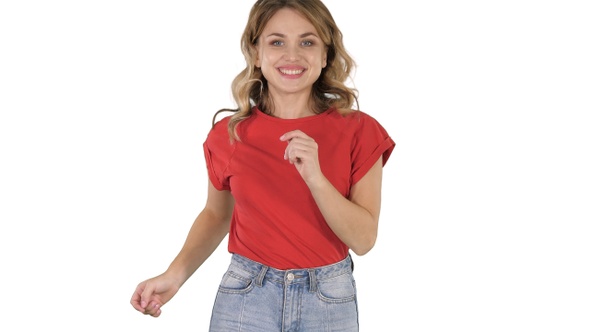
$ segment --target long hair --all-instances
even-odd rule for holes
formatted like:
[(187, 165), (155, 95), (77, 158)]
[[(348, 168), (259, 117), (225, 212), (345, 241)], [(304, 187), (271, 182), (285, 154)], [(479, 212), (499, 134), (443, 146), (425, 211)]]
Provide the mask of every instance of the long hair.
[(278, 10), (285, 8), (296, 10), (311, 22), (318, 32), (320, 38), (326, 46), (327, 52), (326, 66), (313, 86), (310, 98), (310, 108), (314, 113), (319, 114), (332, 107), (344, 112), (351, 111), (355, 102), (358, 108), (357, 92), (355, 88), (348, 87), (345, 83), (350, 76), (356, 65), (353, 59), (347, 52), (343, 44), (343, 37), (330, 12), (321, 0), (258, 0), (251, 9), (247, 24), (241, 38), (241, 49), (246, 61), (246, 67), (236, 76), (231, 85), (232, 95), (237, 105), (237, 109), (222, 109), (216, 112), (213, 118), (213, 126), (216, 117), (220, 112), (229, 111), (234, 112), (229, 121), (228, 129), (231, 139), (239, 139), (236, 127), (242, 121), (250, 116), (255, 104), (263, 113), (272, 114), (272, 106), (266, 80), (263, 76), (260, 68), (255, 67), (256, 55), (256, 46), (259, 38), (267, 23)]

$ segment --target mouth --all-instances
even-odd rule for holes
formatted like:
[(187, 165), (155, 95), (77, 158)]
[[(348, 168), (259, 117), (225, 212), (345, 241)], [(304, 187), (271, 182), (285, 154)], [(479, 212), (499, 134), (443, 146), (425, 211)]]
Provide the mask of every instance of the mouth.
[(291, 76), (295, 76), (300, 75), (306, 70), (304, 69), (292, 69), (282, 68), (278, 68), (278, 70), (281, 74)]

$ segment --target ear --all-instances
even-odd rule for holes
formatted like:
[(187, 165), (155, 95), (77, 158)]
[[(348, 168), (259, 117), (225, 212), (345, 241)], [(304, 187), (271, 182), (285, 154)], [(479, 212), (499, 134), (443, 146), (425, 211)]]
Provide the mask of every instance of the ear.
[(327, 59), (328, 47), (325, 47), (325, 48), (322, 58), (322, 68), (325, 68), (327, 65)]
[(260, 68), (261, 67), (259, 55), (257, 48), (254, 48), (254, 51), (255, 63), (254, 63), (256, 68)]

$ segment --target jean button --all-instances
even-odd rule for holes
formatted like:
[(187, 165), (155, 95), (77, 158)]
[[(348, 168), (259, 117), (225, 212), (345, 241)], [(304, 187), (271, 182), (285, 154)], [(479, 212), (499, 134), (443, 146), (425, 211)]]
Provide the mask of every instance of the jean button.
[(287, 275), (287, 279), (290, 281), (294, 280), (294, 275), (292, 273), (288, 273)]

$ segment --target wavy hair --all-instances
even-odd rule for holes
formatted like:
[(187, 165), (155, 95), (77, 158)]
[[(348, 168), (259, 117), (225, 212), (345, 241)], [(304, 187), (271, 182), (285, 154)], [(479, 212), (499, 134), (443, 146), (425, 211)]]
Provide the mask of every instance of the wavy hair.
[(343, 37), (330, 12), (321, 0), (258, 0), (251, 9), (247, 24), (241, 38), (241, 49), (246, 61), (246, 67), (234, 79), (231, 86), (232, 95), (237, 105), (237, 109), (224, 108), (216, 112), (213, 118), (213, 125), (218, 114), (225, 111), (234, 112), (229, 121), (228, 129), (231, 138), (239, 140), (237, 132), (237, 125), (252, 114), (252, 108), (256, 105), (263, 113), (273, 114), (271, 97), (266, 87), (267, 83), (260, 69), (255, 66), (257, 53), (256, 48), (258, 39), (269, 20), (279, 10), (285, 8), (296, 10), (311, 22), (318, 32), (320, 38), (326, 46), (327, 52), (327, 62), (318, 79), (313, 85), (309, 103), (312, 111), (317, 114), (321, 113), (332, 107), (344, 112), (352, 111), (354, 103), (358, 107), (357, 90), (347, 86), (345, 82), (350, 76), (356, 65), (353, 59), (347, 52), (343, 44)]

